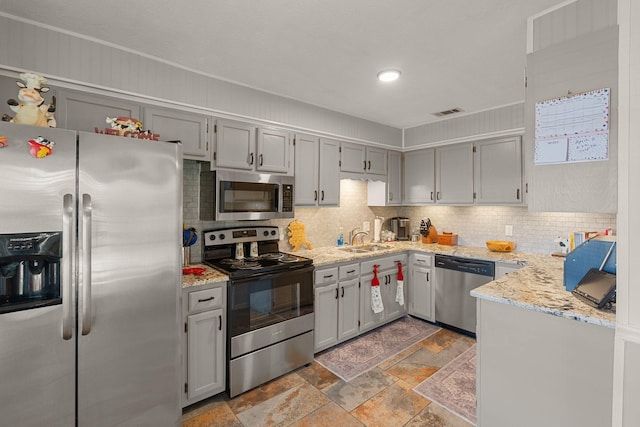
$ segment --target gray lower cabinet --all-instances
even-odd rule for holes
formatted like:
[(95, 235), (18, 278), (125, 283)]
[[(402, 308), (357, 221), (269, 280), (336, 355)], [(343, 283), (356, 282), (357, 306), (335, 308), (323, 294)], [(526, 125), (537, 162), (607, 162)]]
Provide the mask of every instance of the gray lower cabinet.
[[(408, 300), (407, 289), (409, 279), (407, 268), (407, 253), (375, 258), (361, 263), (360, 314), (360, 332), (366, 331), (403, 316), (407, 313), (407, 304)], [(382, 312), (376, 314), (373, 310), (371, 302), (372, 298), (372, 282), (374, 277), (373, 270), (374, 265), (379, 265), (377, 277), (380, 284), (380, 291), (384, 308)], [(398, 281), (398, 262), (402, 263), (404, 280), (403, 282), (404, 304), (400, 305), (396, 300)]]
[(341, 266), (315, 270), (315, 314), (314, 351), (317, 352), (353, 337), (359, 335), (359, 263)]
[(499, 262), (495, 262), (495, 280), (517, 270), (523, 267), (523, 265), (511, 263)]
[(160, 139), (166, 141), (172, 141), (177, 140), (181, 141), (183, 148), (183, 157), (190, 160), (209, 161), (209, 138), (208, 125), (211, 118), (205, 115), (156, 107), (145, 107), (143, 124), (145, 129), (149, 129), (160, 135)]
[(182, 306), (184, 329), (182, 344), (183, 383), (181, 393), (182, 408), (225, 390), (226, 372), (225, 362), (226, 356), (225, 348), (226, 344), (226, 282), (200, 286), (196, 288), (183, 288), (183, 302)]
[(409, 299), (408, 312), (412, 315), (428, 321), (435, 321), (435, 289), (433, 285), (433, 256), (429, 254), (414, 254), (409, 256), (411, 279), (409, 283)]

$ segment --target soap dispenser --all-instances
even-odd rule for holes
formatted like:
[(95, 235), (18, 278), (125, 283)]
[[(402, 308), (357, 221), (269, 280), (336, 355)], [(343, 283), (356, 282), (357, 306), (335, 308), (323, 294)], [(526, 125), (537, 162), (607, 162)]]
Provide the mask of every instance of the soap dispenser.
[(343, 246), (344, 244), (344, 234), (343, 227), (339, 227), (339, 233), (337, 239), (337, 246)]

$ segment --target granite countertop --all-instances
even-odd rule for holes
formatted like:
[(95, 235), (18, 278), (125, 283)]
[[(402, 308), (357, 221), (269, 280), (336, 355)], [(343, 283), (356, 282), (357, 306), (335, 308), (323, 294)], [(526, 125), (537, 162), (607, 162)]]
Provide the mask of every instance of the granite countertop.
[(229, 280), (229, 276), (211, 267), (204, 264), (191, 264), (188, 268), (205, 268), (204, 274), (200, 276), (193, 274), (183, 274), (182, 285), (183, 288), (186, 288), (203, 285), (220, 282), (225, 282)]
[(365, 253), (353, 253), (342, 251), (336, 247), (323, 247), (310, 250), (302, 249), (294, 253), (313, 259), (316, 267), (351, 261), (358, 261), (408, 250), (451, 255), (523, 265), (524, 267), (505, 276), (473, 290), (470, 295), (480, 298), (579, 321), (614, 328), (616, 316), (615, 309), (605, 310), (598, 310), (580, 301), (565, 289), (563, 279), (564, 258), (516, 251), (506, 253), (489, 251), (486, 247), (450, 246), (435, 244), (424, 244), (420, 242), (386, 242), (381, 244), (391, 248)]

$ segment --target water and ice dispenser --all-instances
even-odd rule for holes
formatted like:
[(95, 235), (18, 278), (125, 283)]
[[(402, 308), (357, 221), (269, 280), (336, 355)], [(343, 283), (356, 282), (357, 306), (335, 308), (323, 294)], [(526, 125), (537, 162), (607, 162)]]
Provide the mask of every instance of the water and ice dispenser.
[(0, 314), (9, 312), (29, 309), (61, 303), (60, 280), (60, 263), (62, 251), (62, 232), (41, 232), (38, 233), (0, 234)]

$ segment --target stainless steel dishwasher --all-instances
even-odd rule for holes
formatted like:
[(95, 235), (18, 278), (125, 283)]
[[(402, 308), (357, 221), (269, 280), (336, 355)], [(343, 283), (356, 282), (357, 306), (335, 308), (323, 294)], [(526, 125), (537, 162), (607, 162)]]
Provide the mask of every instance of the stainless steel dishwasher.
[(443, 255), (435, 255), (435, 321), (444, 325), (451, 326), (470, 333), (475, 334), (476, 330), (476, 298), (470, 296), (470, 290), (494, 280), (494, 262)]

